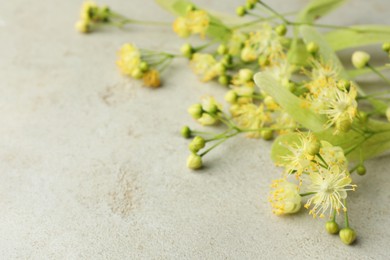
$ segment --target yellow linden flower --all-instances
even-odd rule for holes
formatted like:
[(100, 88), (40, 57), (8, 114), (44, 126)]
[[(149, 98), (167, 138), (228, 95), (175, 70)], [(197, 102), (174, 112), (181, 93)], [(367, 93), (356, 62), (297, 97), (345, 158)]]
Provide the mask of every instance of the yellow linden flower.
[(248, 132), (246, 136), (250, 138), (257, 138), (261, 137), (261, 128), (264, 128), (265, 125), (271, 121), (271, 117), (268, 112), (264, 111), (264, 107), (262, 104), (258, 106), (252, 103), (240, 105), (235, 105), (231, 106), (230, 110), (233, 117), (237, 123), (239, 127), (248, 130), (254, 130)]
[(305, 208), (309, 208), (313, 203), (313, 208), (308, 212), (315, 217), (319, 216), (323, 218), (328, 210), (328, 212), (330, 217), (335, 209), (338, 213), (342, 208), (345, 212), (347, 209), (342, 200), (346, 199), (347, 195), (347, 191), (354, 191), (357, 186), (351, 184), (352, 180), (349, 174), (346, 170), (341, 170), (336, 166), (329, 168), (321, 168), (317, 171), (313, 171), (308, 175), (303, 176), (303, 186), (306, 193), (315, 193), (309, 199), (305, 205)]
[(247, 38), (246, 34), (243, 34), (245, 33), (235, 31), (232, 35), (228, 43), (227, 42), (227, 46), (229, 50), (229, 54), (235, 56), (239, 54), (240, 54), (241, 51), (245, 41)]
[(201, 80), (205, 82), (210, 80), (218, 76), (218, 64), (212, 55), (209, 54), (195, 53), (192, 58), (190, 62), (190, 65), (193, 70), (195, 74), (201, 76)]
[(270, 196), (269, 200), (273, 209), (273, 213), (277, 215), (290, 214), (298, 212), (301, 207), (301, 197), (299, 194), (299, 187), (296, 185), (287, 181), (286, 179), (277, 179), (272, 182)]
[(131, 44), (124, 44), (121, 48), (118, 53), (119, 58), (118, 56), (117, 64), (122, 73), (129, 76), (136, 76), (135, 74), (139, 72), (139, 68), (141, 61), (141, 55), (139, 50), (135, 45)]
[(210, 19), (206, 11), (200, 10), (193, 10), (193, 11), (186, 12), (188, 13), (183, 17), (179, 17), (175, 20), (173, 24), (173, 28), (174, 32), (178, 34), (181, 37), (187, 37), (192, 34), (200, 34), (203, 38), (205, 35), (209, 25)]
[(186, 18), (182, 17), (178, 17), (174, 22), (173, 25), (173, 29), (176, 34), (180, 37), (184, 37), (182, 38), (188, 37), (191, 33), (191, 31), (187, 24), (187, 22)]
[(155, 88), (159, 87), (161, 86), (160, 75), (158, 71), (153, 69), (146, 72), (143, 77), (144, 85), (148, 87)]

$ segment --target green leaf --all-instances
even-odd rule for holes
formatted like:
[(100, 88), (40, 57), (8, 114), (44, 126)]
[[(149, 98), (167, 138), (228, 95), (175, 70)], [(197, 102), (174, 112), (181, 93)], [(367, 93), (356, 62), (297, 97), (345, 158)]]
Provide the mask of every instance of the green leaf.
[(337, 8), (346, 2), (346, 0), (313, 0), (299, 13), (298, 18), (298, 22), (311, 23), (315, 21), (317, 19), (323, 16)]
[(341, 29), (332, 31), (326, 34), (326, 39), (334, 51), (335, 50), (340, 50), (348, 48), (356, 47), (373, 44), (386, 42), (390, 42), (390, 26), (378, 25), (363, 25), (359, 26), (351, 26), (351, 28), (355, 30), (345, 30)]
[(322, 131), (327, 119), (323, 116), (316, 113), (308, 108), (303, 108), (304, 101), (293, 94), (287, 89), (280, 84), (273, 76), (266, 72), (259, 72), (254, 76), (254, 80), (256, 85), (273, 97), (276, 101), (295, 121), (299, 123), (306, 128), (311, 130), (315, 132)]
[(176, 16), (181, 16), (186, 14), (187, 8), (188, 6), (193, 5), (194, 5), (191, 1), (181, 0), (155, 0), (157, 4), (158, 4), (162, 7)]
[(307, 52), (306, 47), (302, 40), (297, 40), (299, 41), (292, 41), (291, 47), (290, 48), (288, 52), (288, 61), (294, 65), (303, 66), (307, 65), (308, 59), (309, 61), (309, 55), (311, 55)]

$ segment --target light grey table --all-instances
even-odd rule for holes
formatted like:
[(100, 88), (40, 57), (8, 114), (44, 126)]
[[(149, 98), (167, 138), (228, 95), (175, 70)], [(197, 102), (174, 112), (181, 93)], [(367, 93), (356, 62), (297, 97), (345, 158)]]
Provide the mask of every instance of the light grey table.
[[(274, 167), (269, 156), (271, 143), (238, 138), (227, 143), (205, 159), (207, 166), (202, 172), (191, 172), (185, 166), (188, 143), (177, 134), (183, 124), (195, 125), (186, 112), (187, 107), (204, 94), (212, 94), (221, 99), (224, 89), (212, 84), (202, 85), (187, 67), (185, 61), (177, 62), (164, 76), (164, 88), (152, 90), (141, 87), (141, 83), (121, 76), (115, 65), (116, 51), (124, 42), (135, 42), (139, 47), (158, 48), (170, 51), (177, 50), (184, 41), (176, 38), (170, 29), (132, 27), (125, 30), (106, 30), (85, 36), (74, 31), (74, 24), (77, 19), (81, 1), (37, 1), (13, 0), (0, 2), (0, 255), (2, 259), (278, 259), (383, 259), (388, 258), (390, 230), (389, 206), (390, 194), (389, 156), (367, 162), (368, 174), (356, 180), (359, 190), (351, 195), (351, 222), (360, 237), (353, 247), (344, 246), (337, 236), (326, 235), (323, 220), (313, 220), (305, 211), (291, 217), (277, 217), (272, 214), (267, 199), (270, 181), (280, 175), (280, 169)], [(348, 24), (356, 23), (389, 23), (390, 2), (386, 0), (365, 1), (354, 0), (322, 22)], [(153, 1), (134, 0), (128, 1), (106, 1), (114, 9), (134, 18), (171, 21), (172, 17), (157, 7)], [(225, 12), (233, 12), (238, 1), (198, 0), (198, 4)], [(270, 1), (281, 11), (296, 10), (308, 1), (279, 1)]]

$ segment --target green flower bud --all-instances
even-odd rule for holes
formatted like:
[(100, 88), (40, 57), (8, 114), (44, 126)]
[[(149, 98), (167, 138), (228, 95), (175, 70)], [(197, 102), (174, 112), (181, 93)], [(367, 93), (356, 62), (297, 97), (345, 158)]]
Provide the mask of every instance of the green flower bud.
[(183, 55), (184, 56), (188, 58), (191, 58), (194, 50), (193, 51), (193, 47), (189, 44), (187, 43), (183, 45), (182, 46), (180, 49), (180, 50)]
[(240, 6), (236, 8), (236, 14), (241, 17), (245, 15), (246, 14), (246, 10), (244, 6)]
[(232, 55), (228, 54), (224, 55), (224, 56), (222, 60), (223, 63), (227, 66), (232, 64), (233, 59)]
[(231, 90), (230, 90), (226, 93), (225, 98), (225, 99), (228, 103), (232, 104), (235, 104), (237, 102), (238, 96), (235, 91)]
[(269, 129), (265, 130), (262, 130), (260, 134), (261, 134), (261, 136), (263, 139), (269, 141), (267, 140), (272, 140), (273, 138), (273, 130)]
[(219, 75), (225, 74), (226, 70), (226, 67), (224, 63), (222, 62), (220, 62), (216, 64), (216, 70)]
[(193, 140), (190, 142), (189, 146), (189, 150), (195, 153), (199, 151), (201, 149), (205, 147), (206, 142), (203, 138), (199, 136), (195, 136)]
[(241, 69), (239, 72), (239, 77), (242, 81), (247, 82), (252, 80), (254, 74), (252, 70), (248, 69)]
[(383, 51), (388, 52), (386, 53), (390, 52), (390, 42), (386, 43), (385, 42), (382, 46)]
[(223, 55), (228, 53), (228, 49), (226, 45), (224, 44), (220, 44), (217, 50), (217, 52), (219, 55)]
[(386, 117), (389, 122), (390, 122), (390, 108), (389, 106), (386, 110)]
[(203, 110), (201, 104), (195, 104), (191, 105), (188, 109), (188, 113), (195, 119), (198, 119), (202, 116), (203, 112)]
[(317, 53), (319, 49), (318, 43), (317, 45), (315, 42), (311, 42), (306, 45), (306, 49), (309, 53), (313, 55)]
[(188, 138), (191, 137), (191, 129), (187, 126), (183, 126), (181, 130), (181, 134), (184, 138)]
[(218, 81), (221, 85), (226, 86), (228, 86), (230, 82), (230, 76), (226, 75), (221, 75), (220, 77), (219, 75)]
[(186, 13), (187, 12), (195, 11), (196, 10), (196, 6), (192, 4), (189, 4), (186, 9)]
[(345, 90), (349, 91), (351, 85), (350, 81), (341, 79), (341, 80), (338, 81), (337, 86), (340, 90)]
[(352, 63), (355, 68), (360, 69), (361, 69), (367, 66), (370, 60), (370, 56), (368, 53), (361, 51), (357, 51), (353, 53), (352, 58)]
[(132, 77), (134, 77), (136, 79), (141, 79), (143, 77), (143, 73), (141, 69), (140, 68), (136, 68), (132, 73)]
[(343, 243), (349, 245), (353, 243), (355, 241), (356, 237), (356, 233), (353, 229), (349, 228), (343, 228), (345, 229), (341, 229), (339, 233), (340, 238)]
[(314, 156), (318, 154), (320, 150), (321, 146), (321, 144), (316, 138), (315, 140), (311, 140), (308, 145), (307, 148), (306, 152), (310, 155)]
[(326, 222), (326, 226), (325, 226), (328, 233), (331, 234), (337, 234), (339, 231), (339, 226), (336, 222), (332, 220), (333, 221), (330, 221)]
[(207, 112), (210, 114), (216, 114), (219, 110), (218, 106), (215, 104), (210, 104), (207, 109)]
[(283, 24), (280, 25), (275, 28), (275, 32), (280, 36), (284, 36), (287, 32), (287, 27)]
[(366, 174), (366, 167), (362, 164), (358, 166), (356, 170), (358, 172), (356, 173), (362, 176)]
[(245, 7), (247, 10), (251, 10), (255, 7), (255, 3), (254, 3), (251, 1), (247, 1)]
[(149, 66), (146, 62), (142, 61), (139, 66), (139, 68), (140, 68), (142, 72), (146, 72), (149, 68)]
[(368, 120), (368, 115), (367, 113), (363, 111), (359, 111), (358, 113), (358, 117), (362, 123), (366, 123)]
[(202, 167), (203, 166), (202, 162), (202, 158), (198, 155), (193, 153), (189, 155), (187, 159), (187, 167), (193, 170), (196, 170)]
[(336, 122), (336, 129), (337, 129), (345, 133), (346, 132), (347, 132), (351, 129), (352, 125), (352, 123), (349, 118), (341, 118), (337, 121)]

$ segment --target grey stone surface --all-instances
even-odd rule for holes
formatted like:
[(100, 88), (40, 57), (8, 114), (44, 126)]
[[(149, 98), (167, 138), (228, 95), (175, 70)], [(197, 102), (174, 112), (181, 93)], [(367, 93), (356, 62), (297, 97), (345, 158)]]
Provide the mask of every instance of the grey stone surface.
[[(186, 114), (186, 108), (204, 94), (213, 94), (221, 99), (224, 89), (212, 84), (202, 85), (187, 67), (185, 61), (178, 61), (164, 76), (164, 87), (157, 90), (143, 88), (140, 82), (122, 77), (115, 66), (115, 52), (124, 42), (134, 42), (140, 47), (176, 51), (184, 41), (177, 39), (170, 29), (131, 27), (125, 30), (104, 30), (87, 36), (78, 34), (74, 29), (81, 1), (36, 1), (14, 0), (0, 2), (0, 252), (2, 259), (313, 259), (388, 259), (390, 230), (389, 206), (390, 190), (389, 159), (385, 157), (367, 162), (367, 176), (354, 178), (359, 187), (357, 192), (350, 195), (351, 223), (359, 235), (357, 243), (350, 247), (343, 245), (337, 237), (326, 234), (323, 220), (312, 220), (305, 211), (290, 217), (277, 217), (272, 214), (267, 199), (269, 182), (279, 176), (280, 169), (274, 167), (269, 157), (270, 143), (237, 137), (205, 158), (206, 169), (195, 173), (186, 169), (187, 142), (180, 137), (178, 130), (183, 124), (196, 125)], [(325, 19), (324, 23), (346, 24), (365, 23), (389, 23), (390, 3), (386, 0), (365, 1), (355, 0)], [(133, 18), (172, 21), (171, 16), (158, 8), (153, 1), (132, 0), (126, 1), (113, 0), (106, 2), (115, 10)], [(215, 1), (198, 0), (198, 4), (225, 12), (234, 10), (238, 1)], [(281, 11), (296, 10), (308, 1), (279, 1), (269, 1)]]

